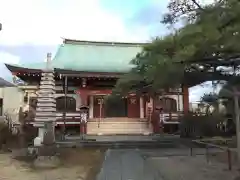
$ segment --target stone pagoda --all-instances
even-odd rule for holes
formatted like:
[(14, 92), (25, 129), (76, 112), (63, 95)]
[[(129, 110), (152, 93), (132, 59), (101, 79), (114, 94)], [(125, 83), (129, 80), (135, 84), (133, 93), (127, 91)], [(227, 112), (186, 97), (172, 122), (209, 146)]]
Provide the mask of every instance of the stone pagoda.
[(56, 111), (55, 88), (54, 71), (51, 66), (51, 55), (49, 52), (47, 55), (47, 62), (46, 69), (43, 69), (39, 90), (37, 96), (37, 103), (35, 119), (34, 126), (38, 128), (38, 138), (37, 136), (34, 142), (35, 146), (39, 146), (43, 143), (47, 143), (45, 142), (46, 140), (48, 144), (54, 143), (55, 139), (54, 130), (56, 118)]

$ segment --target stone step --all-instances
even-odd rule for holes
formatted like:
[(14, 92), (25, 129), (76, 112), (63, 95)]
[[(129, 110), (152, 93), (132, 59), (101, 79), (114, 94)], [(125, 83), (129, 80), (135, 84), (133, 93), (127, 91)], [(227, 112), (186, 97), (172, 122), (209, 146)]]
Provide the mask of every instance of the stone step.
[(88, 122), (88, 126), (94, 126), (92, 127), (96, 126), (100, 126), (98, 125), (103, 126), (107, 126), (111, 127), (116, 126), (125, 126), (123, 127), (132, 126), (142, 126), (149, 125), (149, 123), (140, 123), (142, 122), (136, 123), (115, 123), (117, 122), (111, 123), (101, 123), (103, 122), (97, 123), (92, 123)]
[(96, 128), (92, 129), (88, 128), (88, 132), (95, 132), (93, 131), (100, 132), (98, 131), (103, 132), (120, 132), (118, 131), (127, 132), (139, 132), (148, 131), (152, 131), (148, 128), (141, 128), (137, 129), (127, 128), (123, 129), (125, 128), (118, 128), (110, 129)]
[(146, 123), (144, 122), (149, 122), (145, 119), (135, 118), (123, 118), (119, 119), (113, 118), (103, 118), (101, 119), (98, 118), (94, 119), (89, 119), (88, 122), (90, 123), (94, 122), (93, 123), (99, 122), (106, 123), (115, 123), (113, 122), (124, 123), (135, 122), (137, 123), (142, 122)]
[(117, 129), (115, 130), (120, 129), (127, 129), (136, 130), (143, 129), (147, 129), (150, 127), (101, 127), (103, 126), (95, 127), (90, 127), (88, 126), (89, 129), (100, 129), (104, 130), (113, 129)]
[(151, 130), (147, 128), (139, 129), (106, 129), (98, 128), (100, 129), (95, 128), (97, 129), (88, 129), (88, 133), (91, 132), (104, 132), (102, 133), (107, 132), (114, 132), (112, 133), (120, 132), (124, 132), (123, 134), (127, 133), (125, 132), (130, 132), (134, 133), (135, 131), (135, 133), (140, 132), (150, 132)]
[(152, 134), (152, 131), (148, 130), (150, 131), (145, 130), (144, 132), (144, 130), (140, 131), (132, 131), (134, 130), (125, 131), (121, 130), (117, 131), (116, 130), (108, 131), (98, 130), (100, 131), (87, 131), (87, 134), (90, 135), (119, 135), (117, 134), (124, 135), (147, 135)]
[(146, 122), (134, 121), (103, 121), (101, 122), (88, 122), (87, 127), (87, 133), (90, 134), (131, 134), (151, 134), (152, 132), (151, 126)]
[(103, 128), (99, 127), (101, 128), (88, 128), (90, 132), (91, 131), (100, 131), (98, 130), (103, 131), (114, 131), (112, 130), (117, 131), (147, 131), (150, 129), (148, 128)]
[(138, 121), (139, 122), (135, 121), (130, 122), (124, 121), (120, 122), (112, 121), (103, 121), (93, 122), (89, 121), (91, 122), (88, 121), (88, 124), (136, 124), (134, 125), (139, 124), (148, 124), (148, 122), (140, 122)]
[(145, 125), (105, 125), (101, 124), (99, 125), (95, 125), (93, 126), (88, 124), (88, 127), (91, 128), (100, 128), (104, 129), (113, 128), (119, 128), (117, 129), (122, 128), (126, 128), (130, 129), (130, 128), (134, 129), (143, 128), (147, 128), (150, 126), (148, 125), (143, 124)]

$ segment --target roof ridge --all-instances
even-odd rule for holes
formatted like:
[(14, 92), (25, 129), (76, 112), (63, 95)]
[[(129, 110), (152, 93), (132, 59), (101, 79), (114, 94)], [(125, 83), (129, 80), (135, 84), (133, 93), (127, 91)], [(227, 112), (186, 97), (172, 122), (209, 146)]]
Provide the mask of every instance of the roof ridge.
[(111, 45), (126, 46), (143, 46), (148, 44), (150, 43), (138, 42), (119, 42), (111, 41), (113, 42), (105, 41), (92, 41), (84, 40), (68, 39), (64, 38), (63, 41), (64, 44), (86, 45), (88, 44), (93, 45), (101, 45), (106, 46), (107, 44), (107, 46)]

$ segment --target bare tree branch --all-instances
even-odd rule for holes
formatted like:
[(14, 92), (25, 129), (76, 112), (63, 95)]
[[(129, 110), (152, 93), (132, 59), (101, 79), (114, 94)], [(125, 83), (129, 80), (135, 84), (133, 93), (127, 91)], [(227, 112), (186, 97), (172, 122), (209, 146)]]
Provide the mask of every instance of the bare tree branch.
[(199, 9), (204, 11), (204, 10), (200, 4), (195, 0), (191, 0)]

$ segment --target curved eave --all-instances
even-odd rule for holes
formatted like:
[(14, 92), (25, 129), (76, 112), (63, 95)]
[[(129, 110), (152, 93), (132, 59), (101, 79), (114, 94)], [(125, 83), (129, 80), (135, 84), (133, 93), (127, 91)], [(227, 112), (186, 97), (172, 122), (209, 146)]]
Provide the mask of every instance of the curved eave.
[(9, 71), (11, 71), (13, 73), (40, 73), (43, 71), (40, 69), (33, 69), (17, 66), (12, 65), (8, 64), (5, 64), (5, 65)]
[(54, 71), (59, 74), (62, 74), (67, 76), (71, 76), (88, 77), (115, 77), (117, 78), (123, 75), (124, 74), (126, 73), (122, 72), (120, 73), (106, 72), (92, 72), (82, 71), (78, 71), (74, 70), (66, 69), (55, 68)]

